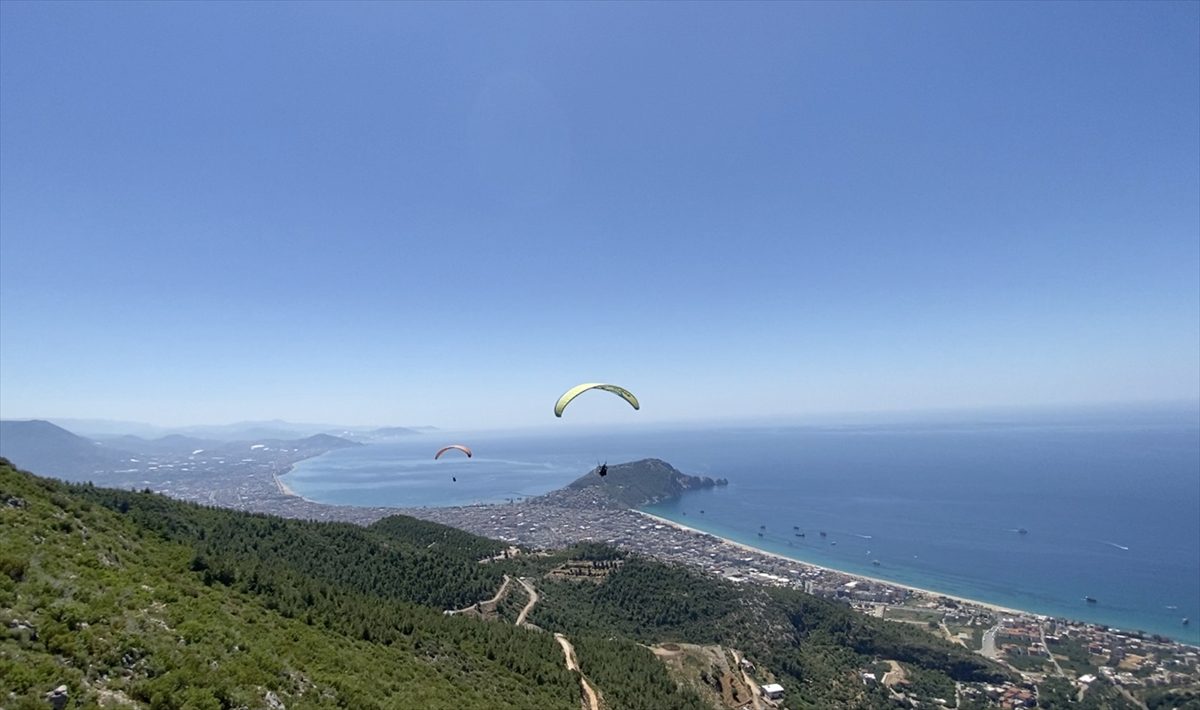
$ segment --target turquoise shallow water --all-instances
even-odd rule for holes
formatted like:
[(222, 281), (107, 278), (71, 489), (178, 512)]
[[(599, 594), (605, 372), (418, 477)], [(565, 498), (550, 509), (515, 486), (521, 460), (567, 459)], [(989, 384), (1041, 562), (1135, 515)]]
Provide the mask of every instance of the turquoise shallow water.
[[(796, 559), (1022, 609), (1158, 633), (1200, 645), (1200, 419), (1192, 409), (1008, 417), (989, 421), (879, 423), (844, 426), (717, 427), (582, 434), (477, 435), (469, 437), (477, 458), (432, 461), (432, 452), (444, 442), (434, 437), (340, 451), (300, 463), (285, 480), (298, 494), (325, 502), (364, 505), (451, 505), (539, 494), (563, 485), (604, 459), (613, 462), (651, 456), (663, 458), (686, 472), (730, 478), (729, 487), (689, 493), (677, 500), (646, 508), (649, 512)], [(1100, 603), (1087, 605), (1082, 597), (1094, 596)]]

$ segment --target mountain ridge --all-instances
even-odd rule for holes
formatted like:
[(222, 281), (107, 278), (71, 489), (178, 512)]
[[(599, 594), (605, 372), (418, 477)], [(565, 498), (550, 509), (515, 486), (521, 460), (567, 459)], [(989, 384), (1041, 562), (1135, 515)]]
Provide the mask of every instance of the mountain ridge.
[(141, 464), (143, 459), (159, 456), (186, 457), (199, 450), (215, 455), (231, 456), (257, 448), (271, 449), (315, 455), (336, 449), (363, 446), (360, 442), (324, 433), (293, 439), (257, 438), (235, 441), (221, 441), (189, 437), (181, 434), (170, 434), (154, 440), (131, 435), (95, 440), (83, 437), (46, 420), (0, 420), (0, 455), (21, 467), (41, 474), (74, 480), (88, 480)]
[(82, 437), (48, 421), (47, 420), (0, 420), (0, 455), (24, 467), (42, 472), (75, 477), (90, 475), (103, 468), (117, 466), (136, 454), (131, 452), (106, 446), (96, 441)]

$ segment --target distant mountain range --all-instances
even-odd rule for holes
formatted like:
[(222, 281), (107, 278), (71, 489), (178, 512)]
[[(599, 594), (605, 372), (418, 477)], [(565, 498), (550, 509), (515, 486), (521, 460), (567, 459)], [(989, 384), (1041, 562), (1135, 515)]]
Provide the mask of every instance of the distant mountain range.
[(180, 436), (219, 441), (242, 441), (254, 439), (297, 439), (317, 434), (330, 434), (364, 442), (385, 440), (437, 430), (432, 426), (398, 427), (348, 426), (337, 424), (299, 423), (276, 419), (234, 422), (230, 424), (165, 427), (136, 422), (90, 419), (52, 418), (54, 424), (85, 437), (105, 441), (127, 436), (132, 436), (147, 440), (154, 440), (169, 436)]
[(217, 455), (235, 455), (254, 447), (314, 454), (335, 449), (363, 445), (359, 442), (323, 433), (302, 437), (252, 437), (239, 441), (226, 441), (173, 434), (153, 439), (132, 435), (109, 436), (99, 441), (80, 436), (50, 422), (39, 420), (0, 420), (0, 455), (25, 469), (46, 475), (76, 480), (129, 467), (142, 456), (185, 457), (200, 450)]
[(35, 420), (26, 421), (0, 420), (0, 455), (29, 470), (42, 472), (46, 475), (69, 477), (87, 476), (99, 471), (111, 470), (130, 458), (131, 452), (109, 447), (95, 441), (78, 436), (47, 421)]
[(107, 437), (97, 437), (97, 441), (107, 447), (143, 455), (154, 455), (183, 454), (200, 449), (214, 449), (227, 443), (209, 439), (203, 439), (185, 436), (180, 434), (172, 434), (155, 439), (151, 439), (128, 434), (119, 436)]
[(106, 447), (145, 456), (160, 455), (187, 455), (197, 451), (216, 453), (234, 453), (252, 445), (260, 445), (274, 449), (318, 449), (329, 450), (361, 445), (360, 442), (328, 434), (317, 434), (302, 438), (252, 438), (240, 441), (223, 441), (211, 439), (202, 439), (175, 434), (153, 439), (129, 435), (100, 439), (99, 443)]

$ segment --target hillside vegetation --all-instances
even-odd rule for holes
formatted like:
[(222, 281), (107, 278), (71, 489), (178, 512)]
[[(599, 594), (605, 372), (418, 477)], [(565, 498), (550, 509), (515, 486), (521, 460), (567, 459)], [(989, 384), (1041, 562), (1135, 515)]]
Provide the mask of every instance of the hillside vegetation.
[[(995, 682), (1009, 678), (1009, 672), (960, 646), (947, 643), (918, 628), (867, 617), (841, 605), (790, 589), (738, 586), (686, 568), (632, 556), (598, 585), (550, 576), (541, 579), (542, 602), (532, 615), (532, 622), (545, 629), (592, 638), (626, 637), (648, 645), (668, 643), (717, 644), (740, 650), (760, 668), (759, 681), (777, 680), (787, 688), (786, 702), (789, 708), (886, 708), (894, 705), (880, 686), (864, 686), (858, 674), (883, 658), (902, 662), (925, 680), (926, 697), (953, 696), (954, 681)], [(595, 559), (624, 555), (614, 551), (602, 556), (592, 544), (562, 554)], [(539, 565), (554, 564), (551, 557)]]
[(508, 626), (443, 616), (437, 606), (468, 598), (500, 574), (466, 561), (485, 542), (466, 534), (447, 530), (437, 552), (428, 547), (431, 530), (415, 522), (413, 540), (405, 539), (406, 523), (393, 521), (377, 530), (293, 521), (197, 507), (152, 495), (67, 485), (21, 473), (0, 460), (0, 705), (6, 708), (46, 708), (46, 694), (62, 684), (68, 688), (68, 708), (132, 703), (153, 708), (316, 707), (379, 708), (578, 708), (579, 689), (574, 675), (565, 669), (560, 649), (550, 636)]
[[(545, 556), (525, 554), (480, 565), (505, 545), (444, 526), (395, 515), (368, 527), (287, 519), (187, 504), (154, 494), (63, 483), (20, 472), (0, 458), (0, 707), (46, 708), (48, 693), (65, 685), (68, 707), (123, 705), (166, 709), (185, 708), (580, 708), (581, 683), (552, 634), (513, 626), (514, 613), (529, 601), (525, 584), (540, 594), (528, 620), (542, 629), (570, 636), (583, 674), (596, 687), (607, 710), (699, 710), (720, 693), (697, 693), (696, 680), (677, 677), (645, 646), (671, 642), (724, 645), (755, 661), (758, 681), (777, 680), (786, 686), (791, 708), (886, 707), (887, 697), (858, 681), (858, 671), (883, 658), (902, 661), (935, 693), (953, 686), (953, 681), (1002, 679), (1003, 670), (917, 629), (872, 619), (796, 591), (739, 587), (698, 573), (589, 543)], [(442, 612), (469, 607), (501, 590), (505, 574), (517, 580), (490, 622)], [(591, 565), (598, 575), (562, 575)]]

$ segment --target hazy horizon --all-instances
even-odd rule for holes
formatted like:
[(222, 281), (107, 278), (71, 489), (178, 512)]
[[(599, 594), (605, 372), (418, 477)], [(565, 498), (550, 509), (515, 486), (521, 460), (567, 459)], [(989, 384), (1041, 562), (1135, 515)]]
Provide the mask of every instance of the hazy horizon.
[(555, 424), (550, 407), (564, 390), (581, 381), (610, 381), (633, 390), (644, 404), (637, 413), (612, 396), (585, 395), (561, 423), (564, 427), (804, 414), (1200, 399), (1200, 3), (988, 4), (146, 4), (4, 2), (0, 12), (0, 417), (60, 415), (167, 423), (276, 418), (351, 424), (406, 422), (458, 429)]
[(1117, 415), (1180, 414), (1200, 421), (1200, 400), (1173, 400), (986, 406), (973, 407), (807, 412), (731, 417), (702, 417), (671, 419), (614, 421), (585, 416), (569, 423), (553, 420), (521, 425), (501, 426), (457, 426), (426, 422), (381, 422), (307, 421), (288, 417), (252, 418), (203, 422), (184, 420), (174, 423), (110, 419), (102, 417), (46, 416), (2, 416), (1, 421), (48, 421), (69, 430), (76, 426), (86, 433), (151, 435), (193, 430), (273, 425), (329, 431), (341, 428), (360, 430), (394, 427), (432, 430), (440, 434), (563, 431), (567, 433), (644, 428), (665, 430), (712, 427), (854, 426), (917, 424), (1035, 423), (1046, 420), (1080, 420)]

